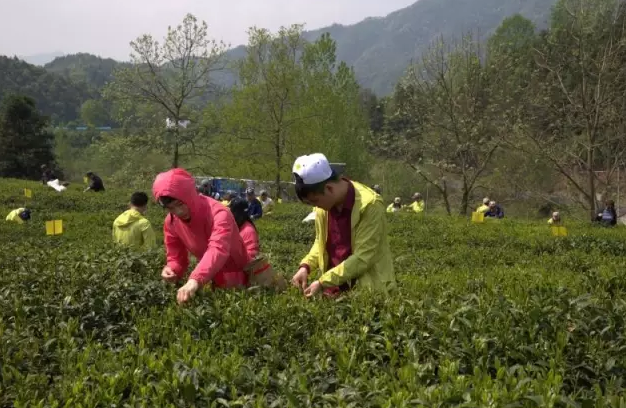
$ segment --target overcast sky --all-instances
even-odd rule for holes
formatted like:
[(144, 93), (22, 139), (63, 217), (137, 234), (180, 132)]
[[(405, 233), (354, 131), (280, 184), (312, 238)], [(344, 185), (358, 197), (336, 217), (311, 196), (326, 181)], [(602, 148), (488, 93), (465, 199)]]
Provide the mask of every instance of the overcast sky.
[(411, 4), (416, 0), (0, 0), (0, 54), (25, 56), (60, 51), (65, 53), (88, 52), (106, 57), (127, 60), (130, 51), (128, 43), (143, 33), (149, 33), (160, 39), (165, 35), (168, 25), (174, 26), (181, 22), (185, 14), (189, 12), (208, 23), (211, 37), (222, 40), (234, 46), (247, 42), (246, 30), (254, 25), (275, 30), (281, 26), (296, 23), (306, 23), (305, 29), (315, 29), (335, 23), (351, 24), (370, 16), (382, 16)]

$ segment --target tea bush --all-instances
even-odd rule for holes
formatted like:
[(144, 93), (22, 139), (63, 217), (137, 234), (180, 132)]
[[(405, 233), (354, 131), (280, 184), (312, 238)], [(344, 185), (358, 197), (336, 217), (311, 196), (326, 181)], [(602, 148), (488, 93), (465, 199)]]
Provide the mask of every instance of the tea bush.
[[(103, 193), (82, 194), (78, 185), (59, 195), (45, 186), (15, 180), (0, 180), (0, 209), (3, 215), (27, 202), (34, 218), (26, 225), (0, 222), (0, 407), (415, 407), (566, 407), (626, 407), (623, 382), (626, 377), (626, 279), (624, 272), (626, 249), (621, 230), (571, 224), (568, 238), (553, 238), (544, 221), (535, 223), (507, 220), (471, 226), (466, 220), (402, 214), (388, 217), (399, 287), (391, 297), (355, 292), (337, 300), (306, 300), (295, 290), (280, 295), (252, 290), (241, 292), (203, 290), (186, 308), (175, 304), (175, 287), (159, 280), (164, 258), (163, 249), (140, 255), (112, 246), (110, 225), (117, 214), (124, 210), (131, 191), (111, 189)], [(276, 267), (290, 276), (313, 241), (313, 226), (300, 223), (310, 208), (296, 204), (283, 204), (273, 216), (258, 221), (263, 247)], [(45, 236), (44, 220), (63, 219), (65, 232), (59, 236)], [(147, 215), (159, 233), (164, 219), (161, 209), (152, 205)], [(23, 187), (33, 189), (33, 199), (23, 198)]]

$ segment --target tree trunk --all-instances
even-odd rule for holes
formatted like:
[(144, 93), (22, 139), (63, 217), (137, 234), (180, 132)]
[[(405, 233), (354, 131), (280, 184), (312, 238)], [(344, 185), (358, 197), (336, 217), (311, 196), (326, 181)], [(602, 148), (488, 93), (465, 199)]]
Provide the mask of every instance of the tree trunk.
[(587, 161), (588, 173), (589, 193), (589, 197), (590, 213), (591, 221), (595, 220), (597, 213), (597, 202), (596, 198), (595, 177), (593, 164), (594, 156), (594, 148), (591, 144), (587, 150)]
[(440, 188), (444, 201), (444, 203), (448, 216), (451, 216), (451, 206), (449, 200), (446, 180), (444, 178), (442, 181), (442, 187)]
[(282, 157), (282, 153), (280, 143), (281, 139), (280, 138), (280, 130), (276, 130), (275, 151), (275, 162), (276, 166), (275, 185), (276, 194), (275, 198), (277, 201), (280, 197), (280, 187), (281, 177)]
[(467, 215), (467, 211), (469, 204), (469, 199), (470, 191), (466, 184), (464, 183), (463, 189), (462, 198), (459, 210), (459, 214), (462, 216), (466, 216)]
[(175, 134), (175, 138), (173, 152), (173, 157), (172, 168), (178, 168), (179, 160), (179, 153), (178, 136), (178, 132), (176, 129)]

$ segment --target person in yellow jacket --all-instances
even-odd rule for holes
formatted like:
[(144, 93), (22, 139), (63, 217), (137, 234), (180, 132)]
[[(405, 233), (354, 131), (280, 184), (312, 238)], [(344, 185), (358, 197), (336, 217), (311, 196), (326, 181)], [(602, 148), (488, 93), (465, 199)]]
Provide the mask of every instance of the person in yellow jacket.
[(556, 226), (560, 226), (562, 222), (562, 220), (559, 212), (553, 212), (552, 217), (548, 220), (548, 224), (551, 225)]
[(386, 210), (388, 213), (392, 213), (399, 212), (403, 210), (402, 202), (400, 197), (395, 197), (393, 202), (388, 206)]
[(485, 197), (482, 202), (482, 205), (477, 208), (476, 211), (476, 212), (485, 214), (490, 209), (489, 205), (491, 200), (487, 197)]
[[(334, 296), (353, 288), (363, 288), (387, 293), (397, 286), (388, 237), (388, 233), (384, 205), (381, 196), (365, 185), (339, 176), (334, 172), (325, 156), (319, 153), (298, 157), (293, 166), (296, 196), (306, 204), (315, 206), (315, 225), (316, 237), (310, 252), (303, 258), (299, 269), (292, 279), (292, 284), (302, 289), (306, 297), (310, 297), (322, 291), (329, 296)], [(309, 274), (321, 271), (321, 275), (308, 286)]]
[(19, 208), (14, 210), (12, 210), (7, 216), (5, 221), (20, 223), (18, 224), (22, 224), (26, 221), (30, 220), (31, 216), (31, 210), (27, 208)]
[(221, 201), (221, 202), (224, 206), (229, 207), (231, 201), (234, 195), (232, 191), (226, 191), (223, 198)]
[(131, 197), (129, 209), (117, 217), (113, 223), (113, 240), (117, 243), (127, 246), (138, 251), (144, 251), (152, 249), (156, 247), (156, 239), (155, 234), (150, 222), (144, 216), (147, 209), (148, 197), (145, 192), (134, 192)]
[(413, 195), (413, 201), (411, 205), (409, 207), (412, 211), (416, 213), (420, 213), (424, 212), (425, 208), (425, 203), (423, 199), (421, 194), (418, 192)]

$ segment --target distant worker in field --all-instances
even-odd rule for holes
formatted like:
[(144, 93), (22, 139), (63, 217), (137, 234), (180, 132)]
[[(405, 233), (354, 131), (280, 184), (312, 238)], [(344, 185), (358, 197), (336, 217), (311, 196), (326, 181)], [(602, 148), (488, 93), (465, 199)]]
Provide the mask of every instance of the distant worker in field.
[(44, 163), (41, 167), (42, 174), (41, 181), (42, 179), (42, 184), (47, 185), (48, 182), (52, 181), (57, 179), (57, 178), (52, 170), (45, 164)]
[[(292, 284), (302, 289), (306, 297), (310, 297), (321, 291), (328, 296), (336, 296), (355, 287), (382, 291), (386, 293), (396, 287), (396, 282), (392, 258), (387, 236), (388, 232), (384, 204), (381, 196), (367, 186), (337, 175), (332, 169), (324, 154), (317, 153), (296, 158), (293, 168), (296, 195), (304, 204), (315, 206), (315, 241), (309, 253), (302, 261), (299, 269), (292, 279)], [(309, 274), (321, 271), (321, 276), (307, 286)]]
[(617, 223), (617, 215), (615, 207), (615, 204), (613, 200), (607, 200), (605, 203), (605, 208), (602, 213), (599, 213), (596, 218), (597, 222), (604, 226), (615, 226)]
[(248, 201), (242, 198), (235, 198), (230, 202), (229, 207), (237, 225), (239, 232), (247, 252), (248, 258), (248, 262), (254, 259), (259, 253), (259, 239), (257, 231), (253, 221), (250, 217), (249, 212), (249, 205)]
[(269, 196), (266, 190), (262, 190), (260, 196), (259, 200), (262, 206), (262, 214), (268, 215), (271, 214), (274, 208), (274, 202)]
[(145, 251), (150, 250), (156, 247), (156, 237), (151, 224), (144, 216), (145, 212), (147, 211), (148, 197), (145, 192), (136, 192), (131, 195), (129, 209), (118, 216), (113, 223), (112, 234), (114, 242), (127, 246), (136, 251)]
[(31, 218), (31, 210), (27, 208), (17, 208), (19, 209), (12, 210), (6, 217), (6, 221), (10, 222), (14, 222), (19, 224), (23, 224), (25, 222), (30, 220)]
[(88, 185), (83, 192), (91, 191), (98, 192), (105, 191), (104, 185), (102, 179), (96, 174), (90, 171), (86, 173), (86, 177), (88, 182)]
[(476, 211), (476, 212), (485, 214), (488, 210), (489, 212), (489, 203), (492, 201), (487, 197), (485, 197), (482, 202), (482, 205), (477, 208)]
[(169, 212), (164, 222), (164, 239), (167, 263), (162, 272), (162, 278), (170, 283), (182, 279), (189, 266), (189, 251), (198, 260), (198, 264), (191, 273), (186, 284), (178, 290), (177, 299), (179, 304), (189, 301), (202, 286), (210, 282), (214, 288), (238, 288), (247, 286), (247, 276), (243, 270), (247, 263), (248, 256), (234, 218), (230, 210), (221, 203), (211, 198), (197, 194), (193, 177), (185, 169), (177, 168), (158, 174), (153, 184), (153, 194), (158, 203)]
[(488, 211), (486, 211), (484, 215), (485, 217), (501, 219), (504, 218), (504, 214), (503, 210), (500, 205), (499, 205), (494, 201), (490, 201)]
[(253, 221), (249, 215), (249, 204), (247, 200), (242, 198), (236, 198), (231, 201), (229, 206), (239, 230), (239, 233), (244, 244), (248, 257), (248, 263), (244, 271), (247, 273), (249, 285), (254, 286), (271, 287), (282, 291), (288, 287), (288, 283), (282, 274), (278, 273), (273, 269), (266, 256), (260, 253), (260, 248), (259, 237)]
[(560, 213), (557, 210), (555, 213), (554, 211), (551, 217), (548, 221), (548, 224), (551, 225), (556, 226), (560, 226), (562, 223), (562, 221)]
[(221, 202), (223, 205), (228, 206), (229, 206), (230, 202), (233, 198), (234, 197), (234, 193), (233, 192), (229, 190), (230, 191), (226, 191)]
[(246, 198), (248, 202), (249, 206), (249, 214), (251, 219), (254, 220), (261, 218), (263, 214), (263, 210), (262, 205), (258, 198), (257, 198), (255, 194), (255, 190), (249, 187), (246, 191)]
[(401, 211), (403, 207), (402, 205), (401, 198), (400, 197), (396, 197), (392, 203), (388, 206), (386, 211), (389, 213), (401, 212), (399, 211)]
[(413, 212), (418, 213), (423, 213), (425, 209), (425, 203), (423, 199), (421, 194), (417, 191), (413, 196), (413, 201), (411, 205), (409, 207)]
[(212, 190), (211, 181), (208, 179), (203, 179), (200, 184), (198, 190), (199, 193), (205, 196), (212, 197), (213, 197)]

